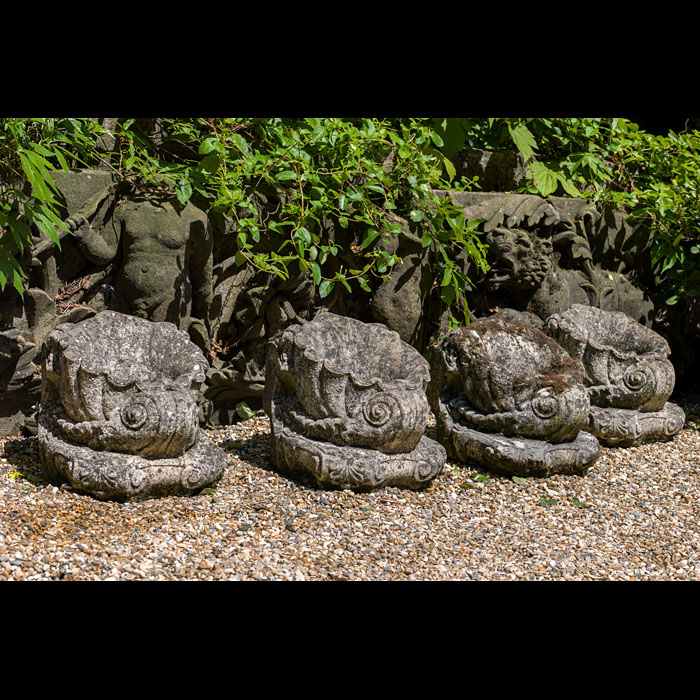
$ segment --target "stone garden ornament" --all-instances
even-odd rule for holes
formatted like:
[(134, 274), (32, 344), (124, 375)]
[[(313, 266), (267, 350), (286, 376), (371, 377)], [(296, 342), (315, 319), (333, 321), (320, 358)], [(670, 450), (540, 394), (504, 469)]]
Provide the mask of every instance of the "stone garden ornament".
[(668, 440), (680, 431), (685, 421), (685, 413), (679, 406), (668, 401), (675, 386), (675, 370), (669, 359), (670, 351), (668, 344), (662, 336), (621, 312), (605, 311), (585, 305), (574, 305), (565, 312), (547, 318), (547, 332), (553, 337), (574, 357), (581, 359), (586, 370), (585, 383), (592, 402), (586, 430), (597, 436), (603, 444), (611, 446), (632, 446), (655, 441)]
[(588, 419), (590, 400), (583, 382), (585, 374), (580, 361), (572, 358), (554, 341), (532, 326), (496, 315), (448, 332), (431, 350), (432, 379), (427, 394), (436, 419), (438, 440), (445, 446), (449, 457), (458, 461), (482, 466), (496, 473), (525, 476), (548, 476), (554, 473), (584, 473), (599, 455), (599, 444), (595, 437), (582, 431)]
[(321, 488), (342, 488), (365, 490), (388, 486), (418, 489), (426, 486), (442, 471), (446, 458), (445, 449), (424, 435), (429, 412), (425, 389), (430, 377), (428, 364), (418, 352), (381, 324), (367, 323), (323, 311), (310, 322), (289, 326), (277, 340), (267, 344), (264, 406), (271, 420), (271, 460), (280, 472)]
[(75, 488), (99, 498), (123, 501), (179, 494), (192, 494), (221, 478), (227, 462), (225, 453), (210, 442), (199, 426), (197, 400), (200, 386), (204, 379), (207, 363), (200, 349), (184, 333), (168, 322), (157, 323), (112, 311), (105, 311), (79, 323), (59, 325), (47, 339), (43, 373), (38, 437), (43, 468), (51, 481), (67, 481)]

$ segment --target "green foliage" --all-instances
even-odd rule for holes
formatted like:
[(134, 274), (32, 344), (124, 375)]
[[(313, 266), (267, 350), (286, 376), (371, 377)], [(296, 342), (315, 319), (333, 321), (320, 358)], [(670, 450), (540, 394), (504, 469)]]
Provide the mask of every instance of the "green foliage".
[(67, 170), (71, 167), (91, 165), (99, 156), (100, 135), (105, 131), (94, 120), (39, 118), (2, 118), (0, 122), (0, 291), (10, 281), (19, 294), (23, 295), (22, 279), (26, 274), (17, 260), (32, 243), (31, 230), (42, 233), (60, 247), (59, 231), (70, 231), (57, 214), (58, 207), (57, 192), (50, 173), (58, 169)]
[(587, 197), (600, 202), (607, 202), (626, 211), (632, 222), (648, 224), (654, 233), (652, 259), (659, 289), (666, 303), (672, 305), (685, 297), (697, 297), (700, 287), (700, 132), (692, 129), (679, 134), (669, 131), (667, 136), (658, 136), (641, 131), (637, 124), (626, 119), (564, 118), (552, 119), (535, 118), (531, 119), (496, 119), (462, 120), (467, 141), (474, 147), (494, 149), (517, 147), (530, 171), (529, 183), (519, 191), (547, 196), (554, 194)]
[[(481, 269), (486, 269), (485, 250), (472, 226), (452, 203), (435, 195), (435, 189), (449, 186), (442, 174), (455, 169), (442, 151), (446, 141), (434, 120), (328, 119), (201, 119), (159, 119), (160, 139), (152, 138), (143, 120), (128, 119), (117, 121), (114, 152), (106, 153), (98, 140), (103, 130), (92, 120), (1, 120), (7, 153), (18, 145), (13, 173), (16, 178), (31, 183), (31, 195), (21, 195), (25, 218), (10, 213), (11, 193), (6, 193), (0, 254), (0, 284), (9, 278), (21, 294), (22, 271), (15, 259), (29, 241), (32, 224), (52, 240), (57, 240), (56, 228), (66, 228), (56, 217), (56, 193), (50, 175), (52, 168), (101, 160), (124, 181), (155, 191), (184, 207), (192, 199), (198, 206), (234, 217), (237, 223), (237, 264), (248, 264), (287, 279), (292, 265), (310, 273), (322, 298), (331, 294), (336, 286), (369, 292), (401, 262), (391, 241), (401, 230), (395, 215), (404, 216), (433, 253), (441, 298), (448, 305), (462, 301), (462, 313), (467, 317), (463, 293), (468, 280), (453, 264), (454, 252), (464, 248)], [(280, 202), (273, 215), (260, 209), (255, 200), (258, 192), (272, 193)], [(279, 241), (272, 251), (260, 249), (262, 234), (270, 234)], [(346, 231), (354, 242), (344, 251), (334, 232)], [(354, 266), (340, 260), (351, 252)], [(32, 123), (39, 127), (26, 136)], [(450, 149), (458, 143), (451, 137)]]
[[(469, 319), (464, 293), (470, 281), (454, 263), (457, 252), (466, 250), (476, 269), (486, 272), (485, 249), (476, 230), (480, 221), (467, 221), (458, 208), (435, 194), (436, 189), (469, 189), (479, 185), (458, 177), (452, 158), (465, 145), (488, 149), (518, 149), (529, 174), (520, 193), (581, 196), (623, 207), (634, 221), (646, 221), (655, 233), (652, 259), (659, 286), (668, 305), (698, 294), (700, 286), (700, 206), (698, 197), (700, 132), (694, 130), (660, 136), (645, 133), (629, 120), (585, 118), (303, 119), (198, 118), (158, 120), (158, 138), (149, 127), (155, 120), (121, 119), (113, 127), (114, 148), (106, 150), (104, 128), (93, 119), (34, 119), (0, 118), (0, 290), (9, 283), (22, 295), (25, 272), (19, 262), (39, 233), (56, 242), (67, 229), (58, 216), (57, 192), (52, 177), (53, 170), (100, 165), (111, 169), (121, 181), (158, 192), (182, 207), (191, 201), (203, 208), (231, 216), (236, 220), (237, 262), (287, 278), (294, 267), (309, 271), (323, 299), (339, 288), (372, 292), (400, 262), (391, 239), (401, 231), (396, 215), (405, 219), (430, 252), (436, 281), (434, 291), (451, 311), (453, 325)], [(273, 212), (258, 205), (258, 192), (280, 203)], [(272, 246), (261, 246), (262, 237), (278, 242)]]
[(241, 401), (236, 405), (235, 409), (237, 414), (242, 420), (246, 420), (251, 418), (254, 416), (254, 412), (248, 405), (245, 401)]

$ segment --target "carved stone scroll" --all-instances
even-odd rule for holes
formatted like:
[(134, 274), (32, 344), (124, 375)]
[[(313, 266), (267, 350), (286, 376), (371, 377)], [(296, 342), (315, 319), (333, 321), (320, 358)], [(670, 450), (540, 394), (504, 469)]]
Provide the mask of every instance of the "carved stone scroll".
[(347, 488), (364, 490), (387, 486), (397, 486), (415, 489), (425, 487), (441, 470), (445, 461), (445, 449), (424, 435), (429, 409), (424, 391), (429, 379), (429, 366), (418, 352), (381, 324), (370, 324), (329, 313), (321, 313), (312, 322), (288, 327), (277, 340), (267, 344), (264, 410), (270, 415), (272, 427), (272, 461), (281, 472), (309, 481), (320, 488)]
[(203, 355), (184, 333), (168, 322), (157, 323), (111, 311), (104, 311), (80, 323), (59, 325), (48, 338), (42, 374), (42, 397), (39, 416), (39, 441), (43, 466), (50, 479), (67, 481), (99, 498), (117, 500), (138, 500), (162, 495), (190, 494), (220, 478), (226, 465), (225, 453), (211, 444), (199, 428), (197, 398), (208, 365)]

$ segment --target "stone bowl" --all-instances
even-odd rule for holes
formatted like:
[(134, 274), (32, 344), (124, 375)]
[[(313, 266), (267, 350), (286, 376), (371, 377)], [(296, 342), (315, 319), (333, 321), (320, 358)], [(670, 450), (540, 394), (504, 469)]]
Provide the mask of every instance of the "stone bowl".
[(432, 350), (436, 382), (444, 383), (450, 396), (450, 410), (456, 413), (455, 418), (471, 428), (485, 432), (540, 439), (555, 443), (573, 440), (586, 423), (590, 402), (583, 383), (584, 373), (580, 361), (574, 360), (556, 343), (539, 330), (528, 325), (495, 316), (475, 321), (467, 327), (454, 329)]
[(321, 313), (312, 322), (287, 328), (275, 347), (281, 381), (296, 398), (296, 404), (286, 412), (290, 420), (304, 435), (338, 444), (378, 449), (387, 454), (412, 451), (424, 433), (429, 411), (425, 390), (430, 378), (429, 365), (417, 351), (402, 340), (397, 333), (380, 324), (363, 322), (329, 313)]
[(669, 359), (670, 349), (665, 339), (653, 330), (641, 324), (622, 312), (606, 311), (593, 307), (576, 304), (565, 312), (551, 316), (546, 321), (546, 332), (557, 340), (572, 356), (582, 360), (586, 373), (586, 384), (593, 404), (600, 407), (610, 407), (648, 411), (661, 411), (673, 392), (675, 381), (675, 372)]
[(47, 339), (42, 402), (47, 403), (55, 396), (58, 400), (55, 418), (57, 431), (71, 440), (95, 448), (149, 456), (170, 457), (181, 455), (194, 444), (199, 431), (197, 397), (208, 364), (201, 351), (173, 323), (157, 323), (111, 311), (106, 311), (76, 324), (61, 324)]

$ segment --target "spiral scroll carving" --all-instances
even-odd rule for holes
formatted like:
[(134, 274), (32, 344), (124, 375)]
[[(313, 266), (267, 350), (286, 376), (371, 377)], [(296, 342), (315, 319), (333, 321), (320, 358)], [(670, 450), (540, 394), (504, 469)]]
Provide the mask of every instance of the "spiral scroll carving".
[(627, 388), (634, 392), (639, 392), (652, 380), (653, 382), (653, 375), (647, 367), (643, 365), (633, 365), (626, 370), (623, 376), (623, 382)]
[(133, 431), (142, 429), (149, 420), (157, 425), (159, 416), (158, 408), (152, 398), (144, 394), (138, 394), (126, 401), (120, 410), (120, 418), (123, 425)]
[(387, 392), (380, 392), (370, 397), (363, 406), (363, 417), (371, 426), (379, 428), (387, 425), (390, 421), (397, 422), (401, 420), (402, 414), (401, 405), (395, 396)]
[(539, 418), (543, 420), (549, 419), (555, 416), (560, 409), (559, 403), (556, 398), (549, 396), (540, 396), (533, 399), (531, 404), (533, 413)]

